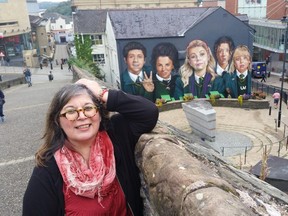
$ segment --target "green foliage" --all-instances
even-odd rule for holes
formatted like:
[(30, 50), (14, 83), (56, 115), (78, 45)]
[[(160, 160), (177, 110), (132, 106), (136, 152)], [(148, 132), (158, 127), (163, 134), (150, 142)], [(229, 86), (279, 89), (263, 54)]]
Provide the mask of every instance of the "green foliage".
[(103, 80), (105, 77), (101, 72), (101, 70), (97, 64), (93, 62), (93, 59), (91, 54), (92, 50), (91, 46), (92, 44), (91, 38), (87, 35), (75, 35), (74, 40), (76, 51), (77, 59), (74, 58), (70, 59), (70, 63), (75, 65), (88, 71), (93, 74), (96, 78)]
[(77, 58), (82, 60), (85, 62), (93, 61), (91, 53), (92, 51), (91, 45), (92, 47), (92, 42), (90, 36), (88, 35), (75, 35), (74, 40), (75, 45), (76, 49)]
[(89, 63), (90, 72), (97, 78), (101, 80), (104, 80), (105, 77), (106, 76), (101, 73), (101, 70), (97, 64), (96, 65), (93, 61)]
[(72, 15), (71, 5), (71, 1), (67, 1), (65, 2), (61, 2), (59, 3), (55, 6), (50, 7), (45, 11), (47, 12), (54, 13), (58, 13), (65, 16), (71, 17)]

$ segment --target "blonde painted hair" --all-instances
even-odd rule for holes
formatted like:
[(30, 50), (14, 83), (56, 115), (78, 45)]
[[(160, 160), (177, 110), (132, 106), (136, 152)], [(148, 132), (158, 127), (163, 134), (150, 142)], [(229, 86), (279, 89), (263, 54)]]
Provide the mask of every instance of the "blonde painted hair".
[(181, 79), (184, 85), (184, 87), (188, 85), (189, 83), (189, 77), (193, 74), (194, 70), (194, 68), (190, 65), (189, 60), (189, 50), (192, 48), (199, 47), (203, 47), (206, 51), (209, 57), (209, 60), (206, 68), (206, 72), (211, 74), (212, 76), (212, 80), (214, 80), (216, 76), (216, 74), (214, 70), (215, 66), (215, 60), (210, 49), (206, 43), (204, 41), (200, 40), (194, 40), (190, 42), (186, 49), (186, 57), (184, 63), (180, 68), (179, 72), (181, 76)]
[(230, 68), (230, 71), (228, 72), (232, 73), (236, 70), (235, 63), (236, 58), (240, 57), (238, 56), (243, 56), (247, 57), (250, 61), (250, 63), (248, 67), (248, 70), (251, 70), (252, 59), (249, 49), (246, 45), (240, 45), (236, 47), (233, 53), (232, 58), (232, 64)]

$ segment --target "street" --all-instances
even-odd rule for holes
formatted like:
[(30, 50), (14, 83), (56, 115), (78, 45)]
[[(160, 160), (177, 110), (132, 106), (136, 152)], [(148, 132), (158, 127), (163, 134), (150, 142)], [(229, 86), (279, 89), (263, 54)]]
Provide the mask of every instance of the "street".
[[(51, 83), (48, 79), (48, 74), (51, 69), (48, 67), (32, 69), (32, 80), (33, 86), (28, 88), (27, 84), (18, 85), (4, 90), (6, 102), (4, 106), (4, 113), (6, 121), (0, 124), (0, 145), (1, 149), (0, 154), (0, 191), (1, 195), (0, 202), (0, 215), (10, 215), (8, 216), (22, 215), (22, 200), (26, 187), (34, 166), (34, 155), (36, 151), (42, 143), (41, 137), (42, 137), (45, 124), (46, 111), (55, 92), (64, 85), (72, 81), (72, 73), (68, 71), (68, 67), (66, 63), (61, 71), (60, 66), (54, 65), (53, 71), (54, 79)], [(67, 58), (64, 54), (61, 58)], [(19, 72), (23, 69), (20, 67)]]

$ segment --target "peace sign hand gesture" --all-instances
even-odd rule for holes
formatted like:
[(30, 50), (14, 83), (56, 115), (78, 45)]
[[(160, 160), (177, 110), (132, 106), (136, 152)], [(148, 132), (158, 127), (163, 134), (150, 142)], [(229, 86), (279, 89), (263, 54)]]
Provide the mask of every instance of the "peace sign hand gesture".
[(142, 83), (142, 84), (144, 88), (147, 92), (153, 92), (154, 90), (154, 85), (152, 77), (152, 72), (151, 70), (149, 78), (146, 73), (145, 71), (144, 74), (144, 79)]

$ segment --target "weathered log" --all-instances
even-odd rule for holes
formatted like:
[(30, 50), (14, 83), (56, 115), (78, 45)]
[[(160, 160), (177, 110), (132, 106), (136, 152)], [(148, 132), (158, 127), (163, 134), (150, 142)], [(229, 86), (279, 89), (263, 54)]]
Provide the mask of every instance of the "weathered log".
[(172, 127), (159, 122), (157, 126), (152, 133), (142, 135), (137, 144), (135, 154), (136, 152), (137, 163), (142, 174), (143, 190), (146, 197), (146, 205), (150, 206), (149, 215), (189, 215), (202, 216), (236, 215), (288, 215), (288, 195), (274, 187), (246, 172), (237, 169), (230, 165), (216, 152), (203, 144), (196, 136), (192, 136), (182, 131), (178, 131)]

